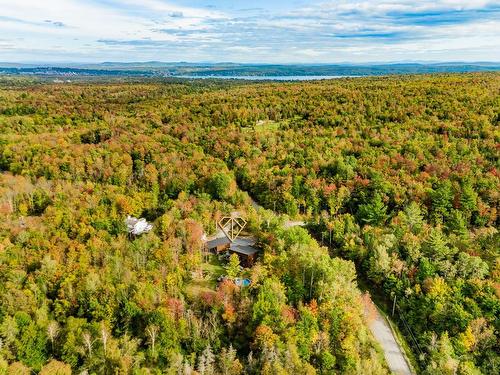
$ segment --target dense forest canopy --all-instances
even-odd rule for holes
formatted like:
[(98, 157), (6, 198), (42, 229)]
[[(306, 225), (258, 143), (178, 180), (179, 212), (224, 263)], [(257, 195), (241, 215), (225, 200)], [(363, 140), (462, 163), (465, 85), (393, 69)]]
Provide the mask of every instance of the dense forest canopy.
[[(408, 339), (417, 360), (416, 369), (426, 374), (494, 374), (500, 372), (500, 259), (499, 215), (500, 75), (495, 73), (458, 75), (403, 76), (292, 83), (246, 83), (218, 82), (49, 84), (8, 79), (0, 87), (0, 281), (0, 371), (56, 373), (196, 373), (205, 374), (301, 373), (387, 374), (384, 358), (367, 328), (362, 295), (356, 284), (356, 272), (391, 303), (411, 328)], [(215, 280), (219, 263), (203, 252), (203, 234), (213, 234), (215, 220), (234, 210), (244, 213), (263, 250), (255, 266), (241, 271), (229, 264), (229, 271), (252, 279), (250, 288)], [(272, 211), (254, 210), (245, 191), (264, 207), (308, 222), (307, 228), (285, 228)], [(126, 216), (142, 217), (153, 223), (153, 231), (140, 236), (127, 235)]]

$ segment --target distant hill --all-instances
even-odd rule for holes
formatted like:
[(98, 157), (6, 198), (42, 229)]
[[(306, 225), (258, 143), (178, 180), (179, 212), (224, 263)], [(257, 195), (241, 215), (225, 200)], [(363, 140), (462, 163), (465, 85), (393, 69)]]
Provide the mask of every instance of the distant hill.
[(211, 77), (216, 78), (249, 76), (254, 78), (276, 76), (288, 77), (295, 76), (374, 76), (396, 74), (457, 73), (466, 72), (500, 71), (500, 63), (482, 62), (467, 63), (455, 62), (433, 63), (402, 63), (380, 64), (285, 64), (247, 64), (225, 63), (210, 63), (166, 62), (152, 61), (150, 62), (133, 62), (129, 63), (107, 62), (96, 64), (28, 64), (0, 63), (0, 74), (9, 75), (64, 76), (103, 76), (126, 77)]

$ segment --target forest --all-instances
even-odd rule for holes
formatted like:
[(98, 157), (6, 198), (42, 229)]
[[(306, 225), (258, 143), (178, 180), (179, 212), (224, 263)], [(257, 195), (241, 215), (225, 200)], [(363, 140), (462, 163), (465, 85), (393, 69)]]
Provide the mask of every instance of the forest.
[[(278, 83), (199, 81), (49, 83), (43, 80), (8, 78), (0, 82), (0, 374), (376, 374), (390, 373), (380, 347), (368, 328), (367, 297), (359, 284), (367, 284), (394, 313), (412, 353), (415, 372), (427, 375), (500, 373), (500, 240), (499, 229), (500, 73), (473, 73), (338, 79), (312, 82)], [(214, 221), (236, 210), (248, 218), (248, 230), (256, 236), (262, 249), (257, 262), (251, 268), (220, 264), (216, 256), (205, 253), (203, 238), (214, 233)], [(129, 215), (144, 218), (154, 226), (150, 232), (138, 236), (128, 233), (125, 220)], [(249, 288), (216, 279), (225, 273), (250, 278)], [(286, 228), (282, 221), (287, 217), (307, 222), (305, 227)], [(251, 199), (266, 208), (257, 210)]]

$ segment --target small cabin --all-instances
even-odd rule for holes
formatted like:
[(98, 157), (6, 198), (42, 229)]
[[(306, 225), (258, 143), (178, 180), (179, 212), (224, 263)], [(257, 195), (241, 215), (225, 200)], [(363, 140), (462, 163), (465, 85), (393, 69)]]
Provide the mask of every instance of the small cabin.
[(259, 250), (255, 245), (256, 241), (254, 237), (237, 237), (231, 244), (229, 250), (230, 255), (233, 253), (238, 255), (241, 265), (245, 267), (251, 267), (254, 263), (257, 257)]
[(248, 245), (236, 245), (230, 247), (229, 252), (232, 254), (237, 254), (240, 260), (240, 264), (244, 267), (249, 267), (253, 266), (259, 251), (258, 249), (252, 246)]

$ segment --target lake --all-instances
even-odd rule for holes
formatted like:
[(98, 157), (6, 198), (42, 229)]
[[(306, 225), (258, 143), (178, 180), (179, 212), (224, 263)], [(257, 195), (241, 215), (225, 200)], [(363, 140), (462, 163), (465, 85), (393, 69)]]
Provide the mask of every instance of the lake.
[(344, 78), (357, 78), (363, 76), (341, 76), (337, 75), (331, 76), (323, 75), (312, 75), (308, 76), (304, 75), (278, 76), (249, 76), (245, 75), (237, 76), (231, 76), (213, 75), (209, 76), (187, 75), (180, 76), (175, 76), (175, 78), (196, 79), (227, 79), (242, 80), (275, 81), (296, 81), (319, 80), (337, 79)]

